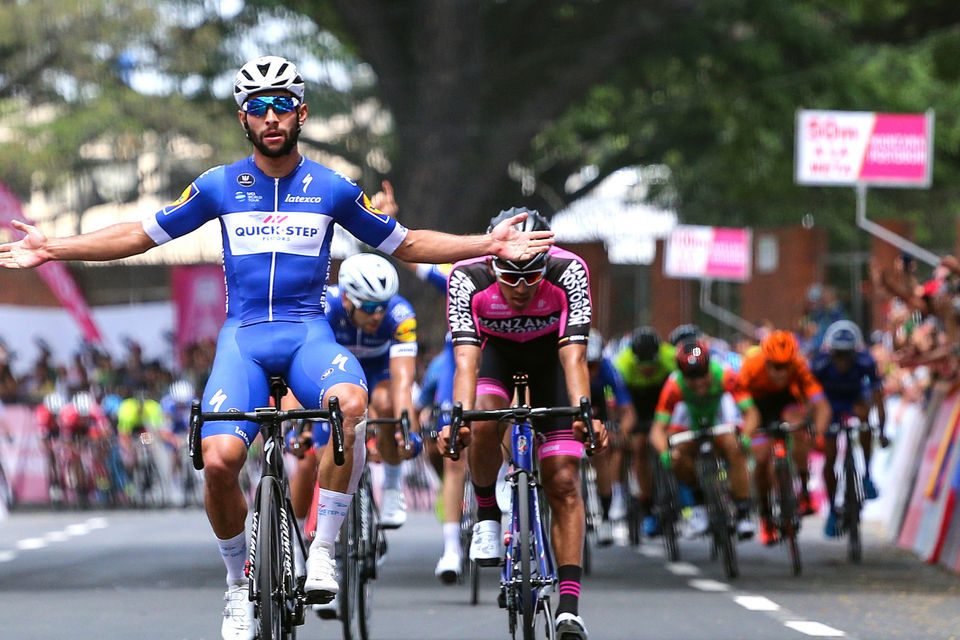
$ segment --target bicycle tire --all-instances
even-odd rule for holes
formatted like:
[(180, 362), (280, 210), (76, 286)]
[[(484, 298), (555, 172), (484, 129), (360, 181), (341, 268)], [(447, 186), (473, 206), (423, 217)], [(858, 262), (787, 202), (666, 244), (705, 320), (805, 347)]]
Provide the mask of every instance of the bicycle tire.
[(598, 528), (601, 523), (602, 516), (598, 492), (596, 485), (596, 473), (589, 461), (582, 459), (580, 465), (580, 479), (583, 498), (586, 524), (582, 556), (582, 567), (584, 575), (592, 575), (592, 565), (593, 547), (598, 546)]
[(733, 535), (730, 523), (730, 510), (722, 493), (719, 477), (719, 461), (713, 458), (701, 466), (701, 481), (707, 506), (710, 530), (713, 538), (713, 547), (717, 552), (728, 578), (735, 578), (739, 574), (735, 547), (732, 539)]
[(517, 524), (518, 528), (520, 573), (521, 578), (520, 591), (520, 605), (522, 621), (523, 640), (535, 640), (535, 601), (532, 581), (531, 552), (532, 539), (531, 541), (530, 494), (528, 474), (525, 470), (518, 470), (516, 475), (517, 491)]
[(362, 569), (358, 571), (357, 598), (356, 606), (358, 630), (362, 640), (370, 640), (371, 632), (372, 597), (372, 587), (377, 571), (377, 551), (379, 531), (374, 517), (372, 496), (370, 492), (369, 473), (365, 470), (360, 486), (354, 500), (357, 504), (357, 510), (355, 515), (359, 518), (358, 559)]
[(679, 507), (679, 499), (675, 481), (657, 460), (654, 479), (656, 484), (655, 493), (656, 498), (655, 507), (659, 524), (666, 557), (671, 562), (676, 562), (680, 559), (677, 526)]
[(852, 452), (847, 452), (845, 466), (845, 494), (844, 513), (845, 527), (847, 535), (847, 554), (849, 562), (857, 564), (862, 560), (862, 544), (860, 532), (860, 512), (861, 506), (860, 493), (858, 489), (859, 476), (857, 474)]
[(356, 525), (355, 509), (351, 506), (341, 528), (337, 548), (337, 558), (339, 566), (339, 590), (337, 595), (338, 609), (338, 615), (342, 626), (343, 640), (355, 640), (359, 638), (355, 615), (357, 574)]
[(794, 486), (793, 475), (789, 465), (789, 461), (785, 459), (776, 459), (775, 466), (778, 490), (780, 532), (783, 540), (787, 545), (790, 557), (792, 575), (799, 576), (802, 570), (802, 565), (797, 537), (797, 525), (799, 521), (798, 508)]
[(258, 509), (257, 554), (255, 561), (258, 596), (255, 606), (256, 615), (259, 623), (259, 640), (282, 640), (282, 583), (280, 572), (282, 554), (279, 548), (281, 538), (279, 529), (280, 523), (277, 501), (279, 492), (274, 477), (264, 477), (261, 482)]

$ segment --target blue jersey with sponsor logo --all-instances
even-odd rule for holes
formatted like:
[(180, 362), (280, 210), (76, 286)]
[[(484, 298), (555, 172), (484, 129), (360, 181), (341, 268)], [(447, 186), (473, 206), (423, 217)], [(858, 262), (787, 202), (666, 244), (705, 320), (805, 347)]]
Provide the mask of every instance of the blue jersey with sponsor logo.
[(416, 315), (410, 303), (400, 295), (394, 295), (389, 301), (384, 319), (374, 333), (367, 333), (352, 323), (343, 302), (339, 287), (333, 284), (329, 289), (326, 299), (326, 315), (338, 343), (348, 348), (357, 358), (365, 370), (371, 370), (381, 365), (388, 365), (390, 357), (407, 356), (415, 357), (417, 353)]
[(836, 367), (830, 354), (824, 352), (818, 353), (811, 363), (811, 371), (822, 386), (833, 411), (835, 419), (844, 414), (851, 414), (855, 405), (859, 400), (868, 398), (871, 393), (882, 388), (882, 382), (878, 374), (876, 363), (870, 354), (864, 351), (857, 351), (849, 369), (842, 372)]
[(304, 321), (323, 316), (325, 291), (330, 263), (330, 245), (335, 222), (359, 239), (385, 253), (392, 253), (406, 236), (406, 229), (391, 218), (374, 209), (366, 195), (351, 179), (304, 157), (295, 170), (281, 178), (273, 178), (260, 171), (251, 156), (230, 165), (210, 169), (186, 188), (178, 200), (143, 221), (144, 230), (158, 245), (195, 230), (208, 221), (219, 218), (223, 241), (223, 259), (228, 301), (228, 323), (237, 322), (243, 326), (265, 321)]

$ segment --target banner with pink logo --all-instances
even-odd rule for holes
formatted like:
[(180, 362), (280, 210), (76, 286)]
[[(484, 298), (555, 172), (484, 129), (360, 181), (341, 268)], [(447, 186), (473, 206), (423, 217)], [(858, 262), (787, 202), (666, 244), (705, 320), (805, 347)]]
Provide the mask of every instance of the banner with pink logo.
[[(102, 344), (102, 338), (85, 298), (71, 275), (63, 263), (50, 261), (38, 267), (36, 271), (57, 298), (60, 303), (71, 315), (78, 324), (86, 341), (97, 344)], [(23, 216), (21, 204), (14, 194), (2, 183), (0, 183), (0, 225), (13, 230), (18, 238), (21, 234), (13, 228), (12, 221), (16, 220), (29, 224), (33, 224)]]
[(218, 265), (173, 266), (171, 273), (171, 297), (175, 307), (176, 323), (175, 331), (177, 353), (181, 358), (185, 348), (191, 344), (208, 340), (215, 341), (226, 316), (226, 294), (223, 267)]
[(933, 113), (914, 114), (801, 110), (797, 112), (795, 158), (795, 181), (803, 185), (848, 185), (863, 184), (874, 186), (929, 188), (931, 182), (933, 146)]
[(742, 282), (748, 281), (751, 277), (752, 259), (752, 237), (750, 229), (740, 228), (728, 228), (690, 225), (680, 225), (673, 229), (667, 239), (664, 254), (664, 274), (669, 277), (680, 278), (723, 280)]

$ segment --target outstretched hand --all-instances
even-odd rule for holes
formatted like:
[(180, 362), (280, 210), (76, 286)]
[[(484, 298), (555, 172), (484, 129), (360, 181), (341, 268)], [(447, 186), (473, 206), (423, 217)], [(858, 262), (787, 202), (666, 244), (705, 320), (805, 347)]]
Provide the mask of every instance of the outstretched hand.
[(395, 198), (394, 191), (390, 182), (385, 179), (382, 183), (382, 191), (375, 193), (370, 199), (372, 204), (376, 209), (390, 217), (396, 219), (399, 208)]
[(553, 232), (549, 230), (528, 232), (519, 231), (513, 226), (522, 222), (526, 219), (528, 213), (521, 213), (513, 217), (502, 221), (492, 230), (490, 234), (495, 243), (492, 254), (502, 259), (525, 261), (540, 253), (547, 251), (554, 243)]
[(26, 233), (25, 237), (17, 241), (0, 244), (0, 266), (11, 269), (34, 268), (52, 259), (47, 251), (47, 237), (34, 226), (15, 220), (11, 223), (15, 228)]

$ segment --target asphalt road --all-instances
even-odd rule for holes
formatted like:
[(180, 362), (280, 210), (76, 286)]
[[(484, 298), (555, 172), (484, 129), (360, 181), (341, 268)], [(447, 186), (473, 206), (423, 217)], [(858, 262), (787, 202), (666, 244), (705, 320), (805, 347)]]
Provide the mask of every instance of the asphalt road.
[[(593, 574), (585, 579), (581, 608), (593, 639), (785, 639), (818, 637), (934, 639), (955, 638), (960, 631), (960, 579), (880, 541), (875, 531), (869, 534), (861, 566), (848, 565), (843, 544), (822, 539), (819, 520), (810, 519), (803, 533), (804, 575), (792, 578), (785, 550), (746, 542), (739, 547), (741, 578), (726, 580), (718, 563), (709, 561), (707, 545), (701, 540), (681, 543), (682, 563), (666, 564), (656, 540), (637, 548), (616, 546), (596, 552)], [(123, 638), (150, 640), (218, 640), (225, 572), (203, 512), (168, 510), (153, 512), (94, 512), (14, 513), (0, 523), (0, 640), (83, 640)], [(402, 530), (390, 533), (390, 551), (375, 590), (374, 636), (386, 640), (483, 640), (508, 637), (505, 613), (496, 606), (497, 570), (484, 570), (480, 606), (469, 607), (466, 586), (441, 586), (431, 574), (440, 550), (440, 528), (431, 514), (416, 513)], [(340, 638), (339, 623), (310, 617), (297, 636), (303, 639)]]

